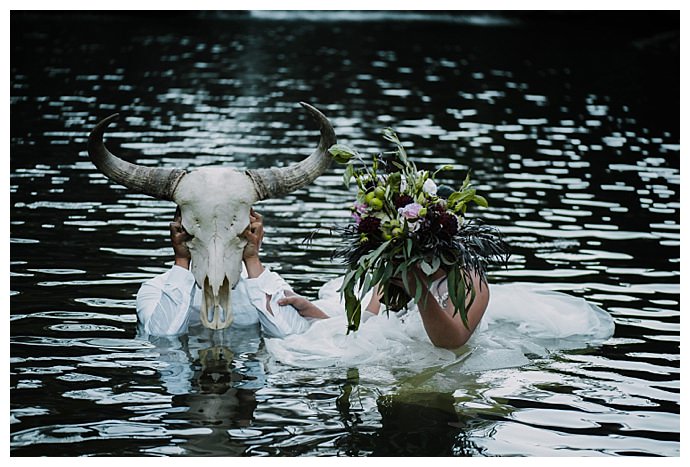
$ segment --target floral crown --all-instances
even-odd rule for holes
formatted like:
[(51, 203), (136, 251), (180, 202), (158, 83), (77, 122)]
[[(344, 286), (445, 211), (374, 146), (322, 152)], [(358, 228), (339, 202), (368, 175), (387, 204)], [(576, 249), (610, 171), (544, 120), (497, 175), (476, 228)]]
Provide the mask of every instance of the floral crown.
[[(343, 179), (346, 186), (350, 186), (354, 180), (358, 188), (356, 200), (351, 208), (353, 222), (338, 230), (344, 243), (335, 253), (344, 259), (347, 267), (341, 292), (344, 297), (348, 320), (348, 330), (357, 330), (361, 319), (361, 302), (368, 291), (376, 285), (388, 310), (398, 311), (405, 307), (412, 298), (416, 304), (420, 300), (423, 280), (415, 271), (422, 271), (428, 286), (439, 269), (447, 274), (449, 297), (467, 327), (467, 310), (471, 305), (476, 294), (471, 276), (476, 273), (485, 284), (487, 264), (498, 260), (507, 261), (507, 248), (498, 231), (477, 220), (466, 220), (465, 215), (470, 202), (487, 208), (487, 200), (472, 187), (468, 173), (459, 189), (455, 190), (445, 185), (438, 185), (435, 179), (440, 172), (452, 169), (452, 166), (444, 166), (434, 172), (419, 170), (410, 159), (394, 130), (388, 128), (383, 131), (384, 139), (394, 144), (395, 150), (374, 155), (369, 166), (355, 149), (339, 144), (332, 146), (329, 151), (336, 161), (346, 165)], [(392, 283), (394, 278), (401, 278), (404, 288)], [(416, 296), (410, 297), (405, 290), (416, 290)]]

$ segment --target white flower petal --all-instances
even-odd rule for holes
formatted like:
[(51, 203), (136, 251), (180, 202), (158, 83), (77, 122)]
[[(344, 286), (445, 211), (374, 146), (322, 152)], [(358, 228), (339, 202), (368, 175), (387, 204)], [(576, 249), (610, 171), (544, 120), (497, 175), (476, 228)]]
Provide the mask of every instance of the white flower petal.
[(435, 182), (431, 179), (428, 179), (424, 182), (423, 187), (423, 191), (428, 194), (432, 195), (436, 195), (438, 187), (437, 186)]

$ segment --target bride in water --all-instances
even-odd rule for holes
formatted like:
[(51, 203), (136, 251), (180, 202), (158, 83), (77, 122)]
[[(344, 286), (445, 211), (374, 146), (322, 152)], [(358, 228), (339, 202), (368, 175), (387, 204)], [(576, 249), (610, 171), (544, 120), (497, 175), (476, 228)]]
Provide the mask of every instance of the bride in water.
[[(554, 349), (574, 348), (601, 343), (613, 335), (613, 320), (607, 312), (581, 299), (528, 284), (490, 284), (476, 273), (472, 275), (477, 294), (467, 313), (467, 327), (449, 299), (447, 275), (439, 269), (432, 277), (420, 281), (422, 289), (420, 302), (396, 313), (386, 312), (377, 287), (366, 294), (362, 302), (367, 304), (362, 313), (362, 324), (356, 332), (347, 332), (348, 319), (340, 291), (344, 278), (333, 279), (320, 289), (318, 299), (313, 301), (295, 293), (287, 284), (266, 300), (267, 307), (259, 313), (266, 336), (266, 347), (273, 357), (285, 364), (301, 367), (346, 366), (374, 363), (420, 368), (455, 362), (460, 356), (468, 370), (515, 366), (527, 363), (526, 354), (545, 354)], [(248, 243), (245, 253), (245, 264), (261, 264), (258, 254), (263, 236), (263, 217), (252, 211), (250, 226), (245, 233)], [(412, 297), (417, 290), (408, 290)]]
[[(526, 354), (544, 354), (555, 349), (580, 347), (605, 341), (613, 334), (613, 321), (609, 314), (584, 300), (528, 284), (489, 285), (487, 270), (488, 263), (506, 259), (506, 246), (495, 229), (463, 218), (469, 202), (485, 206), (487, 201), (472, 188), (467, 177), (459, 190), (435, 186), (434, 177), (438, 172), (418, 171), (408, 157), (394, 132), (388, 131), (385, 138), (397, 145), (396, 151), (374, 157), (372, 168), (357, 169), (348, 161), (353, 158), (363, 162), (356, 151), (337, 145), (329, 149), (337, 161), (347, 163), (346, 181), (356, 180), (359, 190), (353, 210), (354, 223), (341, 231), (346, 244), (339, 252), (349, 267), (344, 277), (325, 283), (314, 302), (296, 294), (280, 276), (264, 267), (258, 255), (264, 235), (263, 217), (251, 210), (250, 224), (243, 234), (248, 243), (243, 253), (244, 274), (232, 295), (236, 326), (261, 324), (267, 348), (274, 358), (286, 364), (303, 367), (346, 366), (377, 362), (410, 367), (424, 367), (461, 361), (468, 369), (512, 366), (527, 363)], [(190, 255), (185, 243), (190, 239), (177, 217), (170, 226), (176, 265), (168, 272), (144, 283), (137, 297), (137, 310), (144, 332), (155, 335), (173, 335), (187, 332), (188, 327), (198, 321), (200, 298), (189, 269)]]

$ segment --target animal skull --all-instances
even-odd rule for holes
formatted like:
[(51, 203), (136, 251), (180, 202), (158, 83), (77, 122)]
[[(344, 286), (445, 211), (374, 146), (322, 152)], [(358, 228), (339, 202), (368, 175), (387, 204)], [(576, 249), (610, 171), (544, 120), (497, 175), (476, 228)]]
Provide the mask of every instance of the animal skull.
[(336, 141), (334, 130), (327, 118), (315, 108), (305, 103), (300, 103), (320, 125), (321, 138), (318, 147), (310, 156), (298, 163), (282, 168), (259, 169), (243, 171), (226, 167), (206, 167), (187, 172), (179, 169), (145, 167), (127, 162), (111, 154), (103, 144), (103, 131), (118, 115), (113, 115), (99, 122), (89, 136), (88, 152), (94, 164), (108, 177), (134, 191), (174, 202), (180, 207), (183, 227), (194, 237), (188, 244), (192, 257), (192, 273), (203, 294), (201, 321), (209, 329), (223, 329), (232, 325), (231, 292), (240, 279), (242, 254), (246, 241), (240, 236), (249, 223), (249, 212), (252, 205), (258, 201), (287, 194), (310, 183), (328, 168), (331, 158), (327, 151)]

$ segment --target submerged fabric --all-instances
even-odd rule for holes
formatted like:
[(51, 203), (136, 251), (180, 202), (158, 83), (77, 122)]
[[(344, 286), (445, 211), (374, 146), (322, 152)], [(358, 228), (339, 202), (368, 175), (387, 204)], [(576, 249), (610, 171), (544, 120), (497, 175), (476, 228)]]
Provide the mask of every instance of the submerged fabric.
[[(200, 323), (200, 314), (202, 295), (201, 289), (196, 285), (193, 274), (187, 269), (174, 265), (169, 271), (144, 282), (137, 295), (137, 312), (141, 328), (147, 334), (153, 336), (172, 336), (187, 333), (189, 327)], [(233, 316), (233, 327), (253, 326), (260, 322), (265, 336), (282, 337), (289, 333), (304, 332), (309, 326), (309, 321), (301, 316), (291, 307), (280, 306), (276, 303), (291, 288), (282, 277), (266, 268), (259, 277), (248, 279), (244, 270), (240, 280), (232, 292), (231, 296)], [(270, 304), (272, 308), (270, 313), (267, 308), (267, 297), (271, 297)]]
[[(527, 363), (529, 355), (545, 355), (554, 350), (578, 348), (599, 344), (611, 337), (614, 330), (613, 320), (608, 313), (582, 299), (558, 292), (540, 290), (532, 284), (520, 283), (492, 286), (489, 306), (479, 326), (468, 343), (456, 351), (435, 348), (428, 339), (416, 306), (406, 312), (364, 316), (359, 331), (347, 334), (347, 321), (338, 290), (343, 279), (336, 279), (323, 286), (315, 303), (333, 318), (325, 320), (317, 320), (303, 333), (289, 335), (281, 339), (266, 338), (266, 348), (275, 359), (285, 364), (297, 367), (310, 368), (333, 366), (345, 367), (366, 364), (423, 369), (435, 365), (460, 364), (468, 371), (517, 366)], [(362, 304), (367, 305), (370, 298), (366, 296)]]

